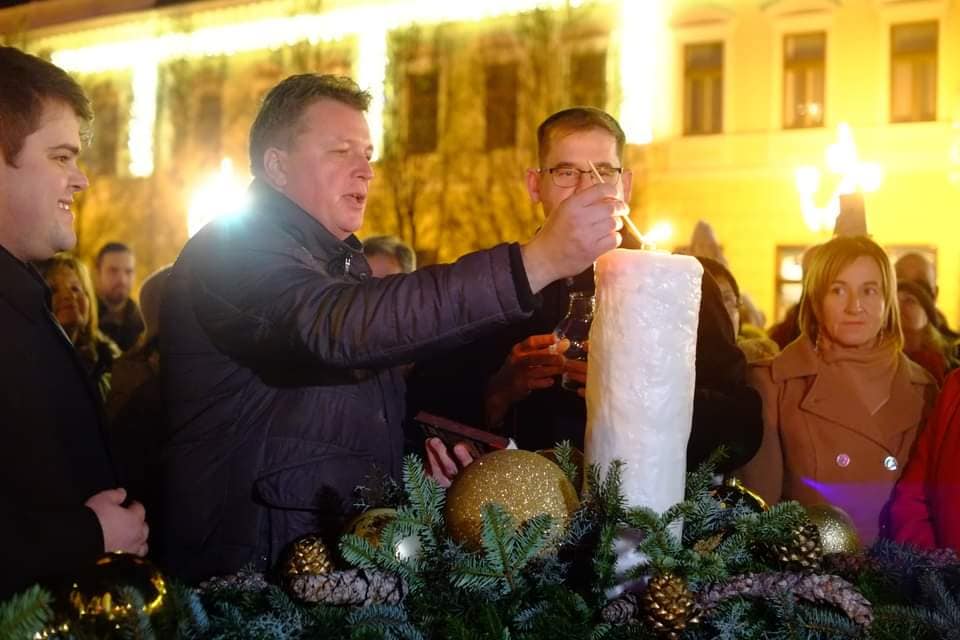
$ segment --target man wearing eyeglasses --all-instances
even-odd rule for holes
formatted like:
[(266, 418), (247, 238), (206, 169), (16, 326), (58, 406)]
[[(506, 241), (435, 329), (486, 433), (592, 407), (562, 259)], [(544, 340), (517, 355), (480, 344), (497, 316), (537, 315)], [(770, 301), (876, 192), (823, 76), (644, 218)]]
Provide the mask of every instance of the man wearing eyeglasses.
[[(494, 338), (456, 353), (456, 365), (449, 361), (421, 365), (412, 383), (411, 404), (469, 422), (480, 423), (513, 437), (521, 448), (536, 450), (553, 447), (558, 441), (569, 440), (578, 448), (583, 448), (586, 414), (583, 392), (563, 390), (558, 380), (561, 373), (585, 383), (587, 363), (565, 359), (561, 352), (565, 347), (552, 333), (566, 312), (571, 291), (594, 292), (593, 267), (576, 276), (555, 281), (540, 292), (538, 309), (528, 321), (504, 329)], [(722, 444), (729, 453), (720, 470), (733, 469), (748, 461), (759, 447), (762, 428), (760, 397), (746, 384), (746, 362), (738, 347), (716, 282), (707, 275), (703, 280), (697, 352), (697, 376), (692, 436), (688, 448), (688, 465), (694, 469)], [(569, 199), (600, 182), (616, 186), (616, 199), (629, 201), (633, 174), (622, 165), (625, 136), (617, 120), (603, 110), (577, 106), (551, 115), (538, 128), (539, 167), (526, 170), (526, 187), (533, 202), (541, 204), (547, 220)], [(484, 389), (483, 397), (470, 397), (469, 389)], [(630, 234), (623, 232), (624, 246), (630, 248)], [(452, 377), (451, 370), (468, 374)]]

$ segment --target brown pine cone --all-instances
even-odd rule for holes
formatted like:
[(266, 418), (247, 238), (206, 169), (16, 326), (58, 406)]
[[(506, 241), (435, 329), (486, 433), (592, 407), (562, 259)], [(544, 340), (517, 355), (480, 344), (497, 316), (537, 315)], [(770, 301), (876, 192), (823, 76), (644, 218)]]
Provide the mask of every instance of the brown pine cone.
[(819, 570), (821, 560), (823, 556), (819, 530), (816, 525), (808, 520), (793, 531), (793, 536), (789, 543), (781, 545), (773, 545), (770, 550), (780, 567), (788, 571), (805, 572), (810, 572)]
[(640, 600), (636, 593), (627, 593), (606, 604), (601, 613), (601, 616), (604, 621), (611, 624), (622, 624), (633, 623), (637, 621), (640, 610)]
[(403, 600), (407, 592), (407, 586), (400, 577), (393, 574), (354, 569), (346, 571), (339, 571), (323, 574), (291, 576), (288, 582), (288, 591), (296, 597), (306, 602), (321, 603), (336, 605), (367, 606), (374, 604), (396, 604)]
[(820, 602), (836, 606), (857, 623), (866, 626), (872, 623), (873, 612), (871, 603), (848, 582), (841, 577), (824, 574), (809, 575), (789, 573), (746, 574), (712, 586), (699, 593), (697, 600), (698, 605), (702, 611), (709, 612), (721, 602), (732, 597), (770, 598), (781, 594), (788, 593), (811, 602)]

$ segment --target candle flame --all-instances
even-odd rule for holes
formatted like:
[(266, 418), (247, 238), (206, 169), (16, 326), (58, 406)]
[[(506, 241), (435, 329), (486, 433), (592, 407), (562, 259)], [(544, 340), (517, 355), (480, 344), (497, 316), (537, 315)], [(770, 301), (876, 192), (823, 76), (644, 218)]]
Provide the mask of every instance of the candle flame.
[(644, 243), (645, 248), (655, 249), (658, 244), (662, 245), (672, 237), (673, 233), (672, 225), (668, 222), (660, 222), (655, 225), (643, 235)]

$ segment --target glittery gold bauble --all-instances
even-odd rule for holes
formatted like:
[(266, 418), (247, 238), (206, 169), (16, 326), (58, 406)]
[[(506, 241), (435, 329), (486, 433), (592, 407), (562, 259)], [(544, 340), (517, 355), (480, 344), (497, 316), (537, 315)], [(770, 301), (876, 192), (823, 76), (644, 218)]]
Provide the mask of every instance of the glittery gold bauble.
[(89, 632), (110, 628), (121, 622), (132, 622), (137, 618), (136, 604), (128, 599), (124, 593), (125, 588), (133, 588), (143, 599), (142, 611), (152, 616), (164, 606), (166, 587), (164, 577), (152, 563), (135, 555), (117, 552), (103, 555), (96, 562), (92, 568), (70, 583), (66, 600), (68, 608), (67, 616), (75, 622), (76, 626)]
[[(364, 539), (375, 547), (380, 545), (382, 533), (385, 527), (396, 518), (397, 513), (395, 509), (389, 508), (376, 508), (363, 512), (351, 520), (344, 529), (344, 534), (352, 534)], [(396, 557), (401, 560), (412, 559), (418, 557), (421, 547), (419, 539), (414, 535), (403, 537), (395, 546)]]
[(669, 573), (658, 575), (651, 579), (642, 600), (645, 617), (649, 625), (662, 637), (673, 639), (678, 638), (686, 628), (699, 622), (693, 595), (682, 578)]
[(480, 547), (482, 527), (481, 511), (486, 504), (497, 503), (506, 509), (518, 524), (543, 513), (553, 516), (556, 535), (564, 531), (571, 515), (579, 505), (578, 494), (559, 466), (536, 453), (522, 450), (498, 450), (484, 456), (469, 465), (457, 475), (447, 492), (445, 515), (448, 531), (455, 540), (475, 549)]
[(756, 493), (743, 485), (739, 479), (735, 478), (727, 478), (722, 485), (715, 486), (710, 489), (710, 493), (715, 499), (719, 501), (724, 508), (731, 508), (738, 505), (745, 505), (753, 511), (758, 513), (767, 510), (768, 506), (764, 500)]
[(333, 568), (328, 549), (320, 537), (314, 534), (308, 534), (297, 539), (289, 545), (279, 570), (280, 576), (285, 579), (307, 574), (325, 574), (330, 572)]
[(772, 550), (776, 559), (785, 570), (797, 572), (811, 572), (819, 569), (823, 553), (821, 548), (820, 535), (816, 525), (809, 521), (805, 521), (794, 530), (792, 538), (788, 543), (781, 545), (774, 545)]
[[(574, 484), (575, 487), (582, 487), (584, 474), (584, 457), (582, 452), (575, 447), (571, 447), (570, 462), (576, 467), (577, 471), (576, 478)], [(536, 453), (545, 457), (552, 462), (557, 463), (556, 450), (552, 449), (545, 449), (537, 450)]]
[(818, 528), (824, 554), (841, 553), (854, 553), (860, 550), (861, 546), (858, 533), (851, 517), (840, 508), (829, 504), (819, 504), (806, 507), (808, 517)]

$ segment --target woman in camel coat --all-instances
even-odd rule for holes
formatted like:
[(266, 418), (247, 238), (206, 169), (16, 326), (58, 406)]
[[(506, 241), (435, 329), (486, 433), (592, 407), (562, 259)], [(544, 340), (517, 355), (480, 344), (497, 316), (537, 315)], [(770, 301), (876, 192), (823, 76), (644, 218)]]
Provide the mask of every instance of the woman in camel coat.
[(866, 237), (838, 237), (821, 247), (805, 277), (800, 313), (801, 336), (775, 358), (753, 365), (750, 380), (764, 400), (764, 436), (760, 451), (737, 475), (771, 504), (783, 500), (796, 500), (805, 505), (831, 502), (851, 515), (864, 544), (870, 544), (878, 536), (882, 511), (906, 461), (917, 432), (936, 396), (936, 385), (929, 373), (903, 356), (895, 277), (887, 257), (879, 246)]

